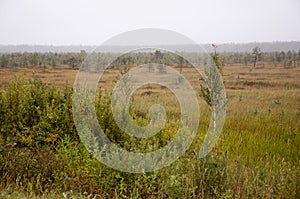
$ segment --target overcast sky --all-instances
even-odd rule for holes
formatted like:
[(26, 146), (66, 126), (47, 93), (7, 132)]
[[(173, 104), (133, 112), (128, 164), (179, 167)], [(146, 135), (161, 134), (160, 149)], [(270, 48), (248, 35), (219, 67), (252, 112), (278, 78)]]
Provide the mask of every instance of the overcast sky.
[(198, 0), (104, 0), (17, 0), (0, 0), (0, 44), (25, 44), (70, 45), (74, 44), (91, 45), (98, 45), (115, 35), (124, 32), (140, 28), (160, 28), (176, 31), (189, 37), (193, 40), (199, 43), (257, 42), (270, 41), (300, 41), (300, 0), (294, 0), (206, 0), (204, 1)]

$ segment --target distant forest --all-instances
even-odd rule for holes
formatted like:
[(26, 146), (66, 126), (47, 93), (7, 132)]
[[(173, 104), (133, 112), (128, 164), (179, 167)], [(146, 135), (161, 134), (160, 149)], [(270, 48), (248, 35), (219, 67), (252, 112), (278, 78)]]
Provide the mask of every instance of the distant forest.
[[(4, 53), (0, 53), (0, 68), (8, 67), (12, 68), (17, 67), (49, 68), (66, 69), (77, 69), (80, 67), (85, 68), (82, 64), (88, 54), (84, 49), (79, 52), (69, 52), (65, 53), (49, 52), (24, 52)], [(283, 51), (265, 52), (258, 47), (254, 47), (251, 52), (218, 52), (219, 48), (215, 48), (216, 52), (211, 52), (212, 57), (216, 53), (218, 54), (218, 58), (222, 66), (234, 64), (240, 64), (253, 67), (263, 67), (267, 64), (275, 67), (279, 66), (288, 68), (295, 67), (300, 67), (300, 50), (297, 51), (293, 50)], [(180, 67), (190, 67), (189, 63), (181, 57), (177, 56), (173, 53), (156, 50), (152, 52), (148, 52), (128, 53), (121, 56), (110, 64), (110, 68), (118, 69), (121, 66), (132, 66), (150, 63), (162, 63), (171, 66)], [(95, 56), (94, 70), (97, 70), (110, 62), (106, 60), (111, 60), (111, 56), (116, 53), (107, 53), (104, 52), (100, 53), (94, 53), (91, 55)], [(184, 57), (190, 59), (198, 59), (200, 57), (204, 64), (208, 61), (208, 57), (206, 54), (200, 53), (184, 52), (186, 53), (179, 53)]]
[[(281, 51), (285, 52), (292, 51), (296, 51), (300, 50), (300, 41), (291, 41), (287, 42), (264, 42), (258, 43), (260, 42), (244, 43), (235, 43), (217, 44), (218, 48), (218, 52), (222, 53), (223, 52), (251, 52), (255, 47), (259, 47), (262, 52), (270, 52)], [(35, 52), (46, 53), (50, 52), (57, 53), (78, 53), (83, 50), (88, 53), (95, 49), (98, 46), (78, 45), (61, 46), (45, 45), (0, 45), (0, 53), (28, 52)], [(133, 48), (139, 48), (139, 46), (103, 46), (97, 49), (98, 52), (121, 52), (127, 51)], [(156, 47), (162, 48), (166, 47), (174, 51), (178, 51), (179, 48), (182, 52), (182, 48), (186, 52), (195, 52), (197, 48), (193, 45), (172, 45), (166, 46), (162, 45)], [(213, 47), (209, 44), (201, 44), (208, 52), (213, 52)]]

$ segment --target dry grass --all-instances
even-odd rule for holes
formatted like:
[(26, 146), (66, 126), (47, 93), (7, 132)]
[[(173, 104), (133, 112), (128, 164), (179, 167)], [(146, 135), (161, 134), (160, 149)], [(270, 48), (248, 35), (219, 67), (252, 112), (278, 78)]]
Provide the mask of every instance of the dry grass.
[(1, 67), (0, 72), (1, 80), (0, 78), (1, 84), (3, 86), (7, 85), (9, 81), (18, 78), (22, 77), (23, 78), (30, 78), (35, 77), (40, 79), (44, 82), (59, 85), (63, 85), (67, 83), (67, 84), (72, 85), (75, 79), (76, 75), (78, 71), (77, 70), (65, 69), (46, 69), (44, 70), (40, 68), (2, 68)]
[[(250, 66), (236, 65), (230, 66), (226, 66), (223, 71), (223, 77), (225, 84), (228, 100), (228, 113), (240, 114), (244, 113), (247, 114), (257, 111), (261, 113), (279, 113), (283, 112), (290, 113), (297, 113), (300, 109), (300, 68), (294, 68), (274, 67), (265, 63), (264, 68), (260, 68), (254, 69)], [(0, 68), (0, 82), (2, 87), (5, 87), (9, 81), (18, 77), (31, 78), (34, 76), (47, 83), (62, 86), (66, 84), (72, 85), (79, 70), (61, 69), (48, 69), (44, 70), (39, 68), (13, 68)], [(173, 94), (160, 86), (154, 85), (150, 85), (148, 86), (144, 86), (137, 91), (135, 97), (143, 99), (149, 95), (158, 95), (164, 98), (163, 101), (172, 96)], [(105, 72), (98, 84), (104, 89), (112, 89), (120, 74), (118, 70), (110, 70)], [(190, 81), (196, 91), (199, 89), (199, 81), (200, 75), (196, 73), (194, 69), (190, 68), (184, 68), (183, 73)]]
[[(70, 142), (65, 142), (60, 146), (57, 154), (58, 160), (64, 160), (65, 172), (71, 172), (64, 177), (57, 173), (60, 181), (56, 182), (58, 187), (62, 184), (66, 190), (52, 189), (53, 195), (44, 193), (45, 198), (63, 198), (67, 192), (69, 197), (87, 198), (94, 196), (93, 189), (97, 190), (108, 198), (135, 195), (139, 198), (144, 194), (149, 197), (156, 198), (272, 198), (299, 198), (299, 170), (300, 84), (300, 68), (272, 67), (265, 63), (264, 68), (252, 69), (241, 65), (226, 66), (223, 75), (227, 92), (228, 104), (226, 121), (221, 138), (207, 159), (199, 161), (194, 157), (194, 153), (201, 144), (210, 119), (204, 115), (199, 126), (199, 132), (189, 151), (171, 166), (145, 176), (139, 176), (113, 171), (88, 158), (89, 154), (80, 152), (81, 148)], [(166, 129), (166, 135), (173, 135), (174, 129), (171, 125), (177, 121), (180, 114), (179, 106), (173, 93), (157, 85), (146, 85), (139, 89), (134, 96), (134, 105), (137, 116), (142, 118), (141, 123), (147, 123), (147, 113), (153, 102), (162, 104), (174, 117), (170, 125)], [(78, 71), (62, 69), (34, 69), (20, 68), (14, 69), (0, 68), (1, 86), (6, 87), (9, 81), (19, 77), (32, 78), (33, 75), (47, 83), (63, 86), (67, 83), (72, 86)], [(106, 72), (99, 84), (105, 89), (111, 89), (120, 72), (113, 70)], [(0, 193), (0, 197), (31, 197), (35, 194), (31, 184), (23, 186), (29, 188), (23, 192), (11, 194), (10, 187)], [(193, 69), (185, 68), (183, 72), (187, 76), (194, 87), (198, 90), (200, 76), (195, 73)], [(205, 114), (209, 113), (207, 105), (201, 100), (201, 109)], [(85, 195), (81, 193), (84, 187), (87, 191)], [(71, 183), (69, 175), (76, 181)], [(71, 190), (77, 191), (73, 197)], [(99, 176), (99, 171), (104, 176)], [(32, 182), (36, 182), (33, 177)], [(60, 167), (56, 168), (61, 171)]]
[[(265, 64), (264, 68), (251, 69), (251, 67), (241, 66), (242, 65), (225, 66), (223, 73), (223, 77), (225, 84), (228, 100), (228, 113), (247, 113), (252, 112), (256, 109), (261, 112), (280, 112), (284, 110), (286, 112), (297, 112), (300, 108), (300, 68), (293, 68), (275, 67)], [(33, 68), (0, 68), (0, 82), (2, 87), (5, 87), (9, 81), (18, 77), (31, 78), (34, 76), (40, 79), (44, 82), (61, 86), (66, 84), (72, 85), (79, 70), (61, 69), (45, 69)], [(115, 70), (106, 71), (98, 84), (104, 89), (112, 89), (119, 76), (119, 71)], [(167, 91), (159, 86), (152, 85), (150, 86), (145, 86), (139, 89), (136, 96), (140, 95), (143, 99), (146, 95), (160, 93), (166, 96), (172, 95), (172, 93)], [(184, 68), (183, 73), (190, 81), (195, 88), (195, 90), (199, 90), (199, 81), (200, 75), (196, 73), (194, 69), (190, 68)]]
[[(259, 68), (253, 69), (252, 66), (236, 65), (231, 65), (224, 67), (223, 73), (223, 77), (225, 82), (226, 89), (240, 90), (250, 88), (270, 88), (274, 89), (291, 88), (300, 88), (300, 68), (293, 68), (275, 67), (271, 65), (266, 64), (263, 68)], [(0, 68), (0, 77), (1, 75), (0, 83), (5, 85), (8, 81), (17, 77), (21, 77), (30, 78), (34, 75), (38, 78), (47, 83), (53, 83), (59, 85), (67, 83), (72, 84), (76, 77), (78, 70), (64, 69), (46, 69), (44, 70), (40, 68)], [(119, 71), (115, 70), (108, 70), (104, 75), (100, 82), (102, 84), (109, 87), (113, 84), (113, 81), (119, 76)], [(200, 76), (196, 74), (194, 69), (190, 68), (184, 68), (183, 73), (187, 78), (191, 79), (192, 85), (196, 85), (200, 82), (198, 80)]]

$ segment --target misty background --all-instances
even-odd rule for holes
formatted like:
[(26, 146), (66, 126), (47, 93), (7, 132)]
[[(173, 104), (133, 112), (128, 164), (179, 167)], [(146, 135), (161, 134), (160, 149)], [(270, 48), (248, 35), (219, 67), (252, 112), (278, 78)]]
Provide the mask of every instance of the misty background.
[[(198, 43), (205, 44), (218, 43), (220, 51), (234, 51), (238, 49), (242, 50), (251, 48), (258, 43), (267, 42), (276, 42), (262, 45), (261, 49), (278, 48), (275, 50), (283, 50), (289, 45), (288, 49), (293, 51), (295, 44), (299, 50), (299, 42), (290, 41), (300, 41), (300, 28), (299, 24), (300, 14), (300, 0), (267, 0), (263, 1), (257, 0), (248, 1), (242, 0), (208, 0), (204, 1), (194, 0), (181, 1), (177, 0), (164, 0), (140, 1), (136, 0), (124, 1), (113, 0), (109, 1), (85, 0), (74, 1), (70, 0), (63, 1), (59, 0), (0, 0), (0, 22), (1, 26), (0, 37), (0, 51), (32, 51), (79, 51), (76, 49), (83, 49), (87, 50), (101, 44), (113, 36), (128, 31), (141, 28), (159, 28), (172, 30), (185, 35)], [(232, 43), (251, 43), (246, 45), (232, 45)]]

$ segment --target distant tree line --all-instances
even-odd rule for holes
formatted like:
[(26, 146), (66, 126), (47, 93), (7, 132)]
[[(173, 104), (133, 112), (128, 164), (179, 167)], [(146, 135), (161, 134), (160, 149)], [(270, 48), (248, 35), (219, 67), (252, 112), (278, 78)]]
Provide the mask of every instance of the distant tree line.
[[(88, 55), (84, 50), (80, 53), (51, 53), (53, 52), (45, 53), (31, 53), (27, 52), (21, 53), (6, 53), (0, 54), (0, 67), (23, 67), (46, 68), (63, 68), (78, 69), (82, 64), (82, 63)], [(187, 62), (180, 57), (168, 52), (162, 52), (158, 50), (154, 52), (144, 52), (125, 54), (119, 57), (111, 64), (110, 68), (117, 68), (120, 66), (124, 66), (137, 65), (149, 63), (159, 63), (169, 65), (178, 66), (182, 67), (187, 66)], [(96, 67), (103, 67), (106, 63), (107, 58), (111, 58), (112, 53), (96, 53), (90, 55), (93, 56), (96, 54), (95, 59), (95, 63), (90, 63)], [(86, 67), (84, 64), (82, 67)]]
[(272, 62), (275, 67), (279, 65), (283, 65), (285, 67), (296, 67), (300, 66), (300, 50), (297, 52), (293, 50), (294, 51), (290, 51), (284, 52), (285, 51), (275, 52), (263, 52), (258, 49), (259, 48), (255, 48), (254, 47), (253, 52), (234, 53), (230, 53), (226, 52), (220, 54), (221, 59), (227, 64), (243, 64), (247, 66), (248, 65), (253, 65), (254, 62)]
[(10, 53), (0, 54), (0, 67), (26, 67), (53, 68), (74, 68), (72, 69), (78, 68), (87, 55), (85, 51), (80, 52), (82, 53), (51, 53), (53, 52), (45, 53), (36, 53), (38, 52), (32, 53), (25, 52), (23, 53)]
[[(88, 54), (83, 50), (79, 53), (54, 53), (50, 52), (46, 53), (31, 53), (27, 52), (21, 53), (6, 53), (0, 54), (0, 67), (27, 67), (50, 68), (63, 68), (78, 69)], [(218, 53), (220, 64), (223, 66), (231, 64), (242, 64), (246, 66), (250, 66), (254, 64), (254, 67), (259, 65), (259, 63), (272, 63), (273, 66), (296, 67), (300, 67), (300, 49), (297, 53), (295, 50), (284, 52), (285, 51), (277, 52), (263, 52), (256, 48), (251, 52), (222, 52)], [(181, 72), (183, 67), (188, 67), (190, 66), (185, 59), (179, 56), (175, 56), (173, 53), (167, 52), (162, 52), (157, 50), (154, 52), (142, 52), (125, 54), (121, 56), (111, 64), (111, 68), (118, 68), (119, 66), (138, 65), (149, 63), (159, 63), (179, 67)], [(185, 57), (194, 58), (199, 56), (206, 60), (208, 58), (203, 54), (193, 53), (180, 53)], [(111, 56), (111, 53), (97, 53), (99, 60), (103, 61), (107, 57)], [(106, 64), (100, 63), (95, 63), (95, 67), (102, 67)]]

